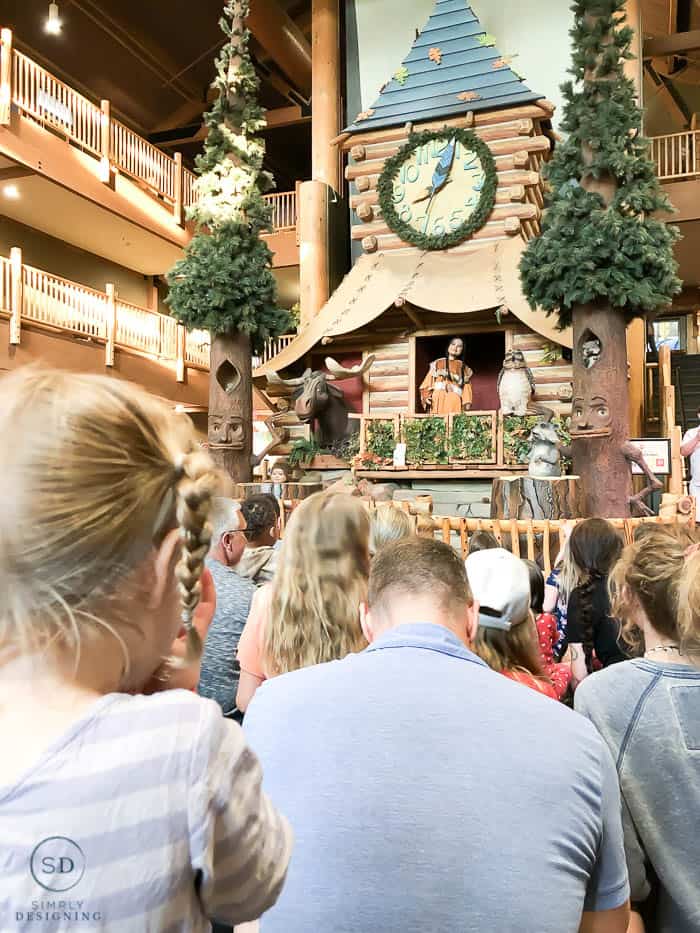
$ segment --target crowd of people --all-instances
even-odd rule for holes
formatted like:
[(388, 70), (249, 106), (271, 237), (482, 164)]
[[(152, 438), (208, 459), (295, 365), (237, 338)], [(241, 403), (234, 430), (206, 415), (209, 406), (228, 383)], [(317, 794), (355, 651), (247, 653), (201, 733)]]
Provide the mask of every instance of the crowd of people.
[(466, 560), (449, 544), (416, 535), (410, 516), (388, 505), (369, 512), (362, 502), (342, 492), (316, 493), (294, 509), (281, 539), (279, 504), (273, 495), (231, 500), (187, 419), (138, 389), (117, 380), (26, 369), (5, 377), (0, 395), (0, 431), (13, 441), (0, 454), (6, 489), (0, 521), (0, 733), (6, 753), (0, 760), (2, 837), (1, 929), (186, 931), (225, 930), (259, 920), (262, 933), (509, 933), (626, 933), (698, 933), (700, 838), (695, 830), (700, 802), (700, 554), (689, 526), (644, 525), (628, 546), (603, 518), (573, 524), (548, 580), (538, 563), (517, 558), (486, 531), (472, 536)]

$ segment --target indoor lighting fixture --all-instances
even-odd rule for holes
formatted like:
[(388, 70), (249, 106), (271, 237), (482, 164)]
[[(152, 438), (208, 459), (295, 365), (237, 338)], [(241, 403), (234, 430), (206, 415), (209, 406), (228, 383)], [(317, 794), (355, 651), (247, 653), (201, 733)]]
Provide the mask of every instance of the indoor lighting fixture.
[(20, 195), (19, 189), (16, 185), (12, 184), (10, 185), (5, 185), (2, 190), (5, 197), (14, 200), (19, 199)]
[(62, 22), (59, 16), (59, 11), (58, 4), (52, 1), (49, 5), (48, 17), (45, 26), (45, 31), (52, 35), (60, 35), (62, 27)]

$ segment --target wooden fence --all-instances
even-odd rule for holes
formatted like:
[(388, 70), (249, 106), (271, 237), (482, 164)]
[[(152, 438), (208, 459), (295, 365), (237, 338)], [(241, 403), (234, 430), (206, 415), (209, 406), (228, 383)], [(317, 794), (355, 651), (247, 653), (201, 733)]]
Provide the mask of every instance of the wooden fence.
[(108, 284), (102, 292), (24, 264), (21, 250), (13, 247), (10, 258), (0, 257), (0, 313), (10, 318), (10, 344), (20, 344), (22, 322), (89, 338), (94, 341), (104, 343), (107, 366), (114, 366), (114, 347), (149, 355), (175, 364), (178, 381), (184, 381), (186, 366), (203, 369), (209, 369), (210, 337), (208, 331), (194, 330), (189, 333), (175, 319), (152, 310), (119, 299), (113, 285)]

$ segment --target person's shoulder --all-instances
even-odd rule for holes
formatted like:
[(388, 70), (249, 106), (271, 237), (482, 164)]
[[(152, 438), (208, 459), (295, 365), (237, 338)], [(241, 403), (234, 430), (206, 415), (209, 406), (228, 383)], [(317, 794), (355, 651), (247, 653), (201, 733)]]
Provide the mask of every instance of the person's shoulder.
[(253, 597), (256, 587), (253, 581), (237, 573), (235, 568), (228, 567), (218, 561), (210, 558), (206, 563), (212, 574), (214, 581), (218, 597), (225, 594), (227, 590), (237, 595)]
[(585, 678), (577, 688), (574, 698), (575, 709), (591, 720), (600, 728), (604, 723), (607, 729), (617, 730), (625, 728), (641, 697), (654, 680), (654, 673), (632, 659), (612, 665)]

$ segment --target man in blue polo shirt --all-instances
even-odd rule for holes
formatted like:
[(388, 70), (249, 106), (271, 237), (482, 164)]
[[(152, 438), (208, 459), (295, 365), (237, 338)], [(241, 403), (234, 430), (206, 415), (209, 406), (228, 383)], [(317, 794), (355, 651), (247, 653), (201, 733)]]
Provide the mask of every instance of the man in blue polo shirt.
[[(261, 921), (262, 933), (575, 933), (626, 933), (629, 891), (622, 839), (619, 790), (613, 761), (593, 726), (567, 708), (490, 670), (468, 647), (479, 621), (462, 562), (450, 547), (435, 541), (411, 538), (384, 549), (373, 561), (367, 610), (362, 623), (371, 646), (363, 653), (268, 680), (257, 692), (246, 717), (247, 736), (263, 764), (266, 791), (294, 825), (296, 845), (285, 888), (277, 904)], [(511, 577), (501, 561), (490, 586), (484, 587), (483, 611), (507, 624), (525, 597), (518, 573)]]

